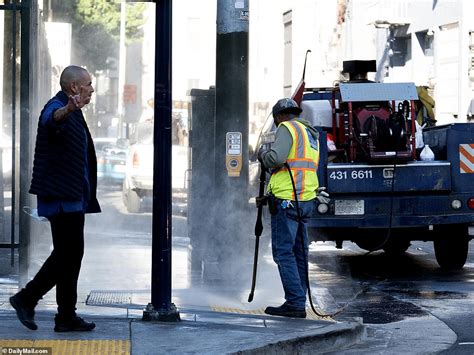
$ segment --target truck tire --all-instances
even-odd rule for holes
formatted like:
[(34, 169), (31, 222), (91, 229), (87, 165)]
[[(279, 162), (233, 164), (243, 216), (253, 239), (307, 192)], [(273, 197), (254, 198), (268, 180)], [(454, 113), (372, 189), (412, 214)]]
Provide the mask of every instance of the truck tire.
[(389, 255), (398, 255), (402, 254), (408, 249), (411, 244), (409, 240), (397, 238), (393, 238), (395, 237), (393, 236), (389, 238), (382, 248), (383, 248), (384, 252)]
[(127, 208), (127, 212), (132, 213), (139, 213), (141, 210), (141, 200), (138, 194), (134, 191), (129, 189), (126, 194), (127, 198), (126, 206)]
[(436, 237), (434, 240), (434, 247), (436, 259), (441, 268), (447, 270), (458, 270), (462, 269), (467, 259), (469, 240), (467, 234), (467, 226), (463, 225), (458, 225), (454, 226), (442, 226), (436, 233)]
[(362, 234), (357, 237), (353, 240), (359, 248), (369, 251), (376, 251), (382, 249), (386, 242), (388, 230), (386, 229), (367, 229), (362, 232), (360, 231), (356, 231)]
[(127, 205), (127, 189), (126, 179), (124, 179), (122, 185), (122, 201), (124, 206), (126, 207)]

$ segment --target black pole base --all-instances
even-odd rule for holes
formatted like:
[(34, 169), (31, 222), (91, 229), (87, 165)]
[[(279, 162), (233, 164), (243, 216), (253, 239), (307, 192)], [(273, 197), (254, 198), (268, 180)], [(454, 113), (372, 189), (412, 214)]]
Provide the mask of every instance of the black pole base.
[(173, 322), (177, 322), (181, 321), (179, 312), (176, 306), (172, 302), (167, 310), (164, 308), (156, 310), (153, 305), (149, 303), (143, 313), (142, 321), (150, 321)]

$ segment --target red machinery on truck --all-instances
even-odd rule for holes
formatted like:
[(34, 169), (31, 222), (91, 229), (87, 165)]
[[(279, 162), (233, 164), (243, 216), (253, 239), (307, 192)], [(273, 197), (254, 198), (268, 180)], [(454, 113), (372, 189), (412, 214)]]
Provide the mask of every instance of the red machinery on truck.
[[(392, 254), (405, 252), (414, 240), (433, 241), (438, 264), (445, 269), (459, 269), (464, 266), (467, 256), (469, 242), (474, 234), (474, 124), (464, 123), (427, 127), (422, 130), (423, 143), (430, 146), (435, 159), (427, 161), (420, 158), (420, 149), (416, 149), (416, 103), (418, 99), (417, 89), (414, 83), (378, 83), (367, 80), (367, 73), (375, 70), (375, 61), (344, 61), (344, 70), (350, 77), (348, 81), (341, 82), (331, 88), (306, 88), (301, 101), (302, 116), (320, 131), (320, 142), (329, 142), (321, 145), (320, 160), (318, 171), (320, 186), (325, 186), (332, 199), (328, 204), (315, 202), (314, 214), (309, 223), (312, 240), (328, 240), (336, 242), (337, 247), (342, 247), (343, 241), (352, 241), (362, 248), (370, 251), (381, 249)], [(260, 144), (271, 144), (273, 133), (272, 128), (266, 127), (260, 137)]]

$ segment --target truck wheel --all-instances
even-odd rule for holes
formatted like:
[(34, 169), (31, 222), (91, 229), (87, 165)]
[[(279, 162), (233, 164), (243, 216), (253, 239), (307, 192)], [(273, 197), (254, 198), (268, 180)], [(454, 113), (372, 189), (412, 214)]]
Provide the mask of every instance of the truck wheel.
[(380, 250), (380, 246), (382, 245), (383, 241), (383, 239), (373, 239), (375, 238), (369, 239), (365, 239), (361, 238), (356, 240), (355, 243), (358, 247), (367, 251), (373, 251)]
[(137, 193), (134, 191), (129, 189), (126, 194), (127, 198), (126, 206), (129, 213), (139, 213), (141, 209), (141, 200)]
[(126, 179), (123, 180), (122, 189), (122, 201), (125, 207), (127, 206), (127, 192), (128, 188), (126, 183)]
[(363, 231), (363, 236), (358, 237), (353, 240), (358, 246), (360, 248), (369, 251), (374, 251), (382, 249), (387, 236), (387, 229), (368, 229)]
[(444, 235), (438, 235), (434, 240), (434, 247), (436, 259), (440, 267), (447, 270), (458, 270), (462, 269), (467, 259), (469, 240), (467, 236), (467, 226), (449, 226), (451, 230), (448, 233), (448, 227), (441, 228), (442, 234)]

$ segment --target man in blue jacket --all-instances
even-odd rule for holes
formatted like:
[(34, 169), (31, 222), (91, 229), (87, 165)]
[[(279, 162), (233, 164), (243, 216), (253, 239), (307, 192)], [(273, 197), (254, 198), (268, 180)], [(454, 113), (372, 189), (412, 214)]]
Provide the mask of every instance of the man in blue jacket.
[(34, 309), (40, 299), (56, 285), (57, 311), (54, 330), (58, 332), (79, 331), (89, 331), (95, 328), (95, 324), (84, 320), (76, 315), (77, 285), (84, 249), (84, 227), (85, 213), (100, 213), (100, 207), (96, 197), (97, 173), (96, 155), (92, 139), (81, 109), (90, 102), (93, 89), (90, 73), (83, 68), (76, 66), (67, 66), (60, 76), (61, 89), (44, 107), (39, 118), (33, 167), (33, 172), (30, 193), (37, 195), (38, 215), (48, 218), (50, 222), (54, 249), (33, 279), (20, 291), (9, 300), (22, 324), (31, 330), (36, 330), (37, 326), (34, 320)]

